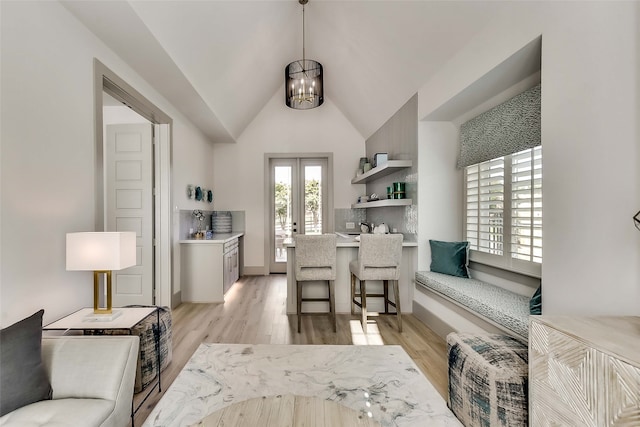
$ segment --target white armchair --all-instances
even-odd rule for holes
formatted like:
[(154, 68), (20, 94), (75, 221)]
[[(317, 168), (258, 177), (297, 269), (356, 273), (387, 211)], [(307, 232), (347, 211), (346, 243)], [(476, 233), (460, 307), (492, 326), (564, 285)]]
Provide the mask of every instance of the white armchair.
[(42, 358), (48, 372), (53, 392), (52, 400), (44, 400), (20, 408), (3, 416), (0, 420), (0, 426), (10, 426), (31, 427), (50, 425), (63, 426), (82, 426), (121, 427), (126, 426), (130, 419), (139, 343), (138, 336), (102, 336), (98, 337), (84, 336), (44, 337), (42, 341)]

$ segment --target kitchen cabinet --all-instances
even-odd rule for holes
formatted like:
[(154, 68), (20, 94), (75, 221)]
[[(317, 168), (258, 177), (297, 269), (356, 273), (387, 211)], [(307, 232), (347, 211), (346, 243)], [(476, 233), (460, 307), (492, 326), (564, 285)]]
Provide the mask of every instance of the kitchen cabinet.
[(240, 271), (240, 251), (239, 238), (243, 233), (229, 233), (227, 234), (215, 234), (211, 240), (186, 240), (180, 241), (181, 245), (181, 289), (183, 302), (212, 303), (224, 302), (224, 293), (238, 280)]
[(640, 406), (640, 317), (627, 317), (531, 316), (530, 323), (529, 343), (530, 425), (535, 427), (563, 425), (581, 427), (592, 426), (637, 425)]
[[(380, 165), (361, 175), (356, 177), (351, 180), (351, 184), (361, 184), (371, 182), (382, 178), (390, 174), (400, 170), (412, 167), (412, 160), (389, 160), (385, 163)], [(379, 200), (352, 204), (351, 208), (370, 208), (396, 206), (408, 206), (412, 204), (412, 199), (381, 199)]]
[(225, 294), (229, 289), (239, 278), (239, 243), (237, 238), (224, 244), (224, 261), (223, 284), (223, 294)]

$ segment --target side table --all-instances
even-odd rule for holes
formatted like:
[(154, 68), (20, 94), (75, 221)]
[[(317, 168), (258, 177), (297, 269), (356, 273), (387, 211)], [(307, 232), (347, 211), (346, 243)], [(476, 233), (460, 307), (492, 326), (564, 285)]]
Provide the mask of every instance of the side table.
[[(158, 393), (162, 392), (161, 383), (161, 363), (160, 340), (159, 334), (160, 328), (160, 310), (154, 306), (148, 307), (130, 307), (114, 308), (114, 311), (120, 311), (122, 314), (112, 320), (88, 320), (86, 316), (93, 314), (93, 308), (84, 308), (77, 311), (43, 327), (43, 331), (61, 330), (66, 332), (71, 331), (81, 331), (90, 330), (94, 331), (115, 330), (125, 330), (132, 334), (132, 329), (140, 322), (152, 313), (156, 313), (156, 322), (158, 334), (154, 336), (157, 357)], [(136, 413), (155, 389), (155, 385), (149, 389), (147, 394), (137, 408), (133, 409), (133, 403), (132, 401), (131, 426), (134, 427), (134, 417)]]

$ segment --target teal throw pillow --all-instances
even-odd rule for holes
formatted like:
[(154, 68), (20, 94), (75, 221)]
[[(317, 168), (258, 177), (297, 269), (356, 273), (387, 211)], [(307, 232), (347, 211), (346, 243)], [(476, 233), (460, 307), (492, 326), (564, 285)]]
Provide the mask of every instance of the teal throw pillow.
[(532, 315), (541, 315), (542, 313), (541, 287), (542, 286), (539, 286), (531, 298), (529, 303), (530, 313)]
[(430, 269), (431, 271), (454, 276), (467, 278), (469, 277), (468, 268), (468, 260), (469, 242), (448, 242), (433, 240), (429, 240), (431, 251), (431, 264)]

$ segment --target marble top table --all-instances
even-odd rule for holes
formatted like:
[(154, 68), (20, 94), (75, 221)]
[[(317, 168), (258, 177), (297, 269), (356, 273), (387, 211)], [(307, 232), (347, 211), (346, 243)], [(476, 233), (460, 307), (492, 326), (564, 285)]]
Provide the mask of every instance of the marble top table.
[(223, 408), (206, 417), (192, 427), (216, 427), (223, 426), (246, 427), (280, 427), (284, 426), (299, 427), (335, 427), (340, 426), (381, 427), (378, 422), (352, 409), (334, 402), (314, 397), (287, 395), (260, 397), (246, 400)]
[(350, 346), (211, 344), (201, 344), (145, 422), (143, 426), (190, 426), (222, 408), (256, 397), (286, 395), (311, 396), (338, 403), (378, 422), (383, 426), (461, 426), (442, 398), (400, 346)]

